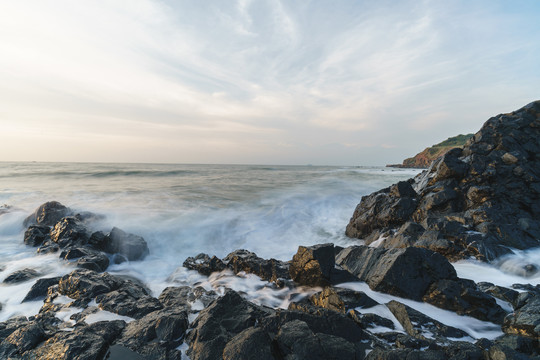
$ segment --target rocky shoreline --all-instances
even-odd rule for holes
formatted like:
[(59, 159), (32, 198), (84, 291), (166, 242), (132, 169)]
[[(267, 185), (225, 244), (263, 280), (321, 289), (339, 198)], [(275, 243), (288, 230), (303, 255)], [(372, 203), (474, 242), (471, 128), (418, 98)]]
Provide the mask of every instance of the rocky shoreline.
[[(261, 258), (248, 250), (237, 250), (222, 258), (203, 253), (186, 259), (182, 266), (206, 276), (226, 271), (241, 277), (252, 273), (265, 281), (270, 290), (286, 289), (297, 295), (291, 298), (286, 309), (258, 305), (245, 299), (239, 291), (228, 289), (221, 293), (198, 286), (172, 286), (155, 295), (136, 278), (106, 273), (110, 264), (142, 260), (151, 250), (143, 238), (116, 228), (104, 231), (90, 231), (91, 225), (100, 215), (74, 211), (57, 202), (46, 202), (24, 221), (26, 230), (23, 241), (41, 254), (58, 254), (61, 261), (69, 262), (75, 269), (62, 277), (40, 278), (40, 273), (31, 267), (5, 276), (4, 287), (23, 282), (35, 282), (23, 301), (42, 301), (40, 312), (30, 317), (14, 317), (0, 324), (0, 359), (183, 359), (272, 359), (540, 359), (540, 285), (526, 283), (505, 287), (459, 278), (450, 261), (472, 257), (487, 262), (494, 262), (513, 250), (540, 247), (540, 142), (540, 102), (534, 102), (515, 112), (494, 117), (461, 149), (451, 151), (417, 177), (363, 197), (347, 227), (347, 236), (365, 239), (365, 244), (343, 248), (329, 244), (301, 246), (290, 261)], [(476, 338), (462, 328), (450, 326), (407, 305), (410, 301), (415, 301), (481, 321), (500, 330), (500, 336), (493, 339)], [(370, 290), (394, 296), (394, 300), (381, 302), (366, 293), (343, 285), (365, 281)], [(537, 264), (523, 264), (523, 275), (537, 273)], [(306, 297), (302, 287), (315, 289)], [(380, 316), (382, 307), (390, 315)]]

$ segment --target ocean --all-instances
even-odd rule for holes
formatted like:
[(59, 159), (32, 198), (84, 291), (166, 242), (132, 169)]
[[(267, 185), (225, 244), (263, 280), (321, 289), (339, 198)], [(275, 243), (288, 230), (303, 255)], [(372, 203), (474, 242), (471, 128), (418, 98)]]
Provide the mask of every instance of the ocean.
[[(349, 239), (344, 234), (345, 228), (362, 196), (418, 174), (420, 170), (375, 167), (221, 165), (65, 163), (2, 162), (0, 166), (0, 206), (0, 241), (0, 282), (12, 272), (28, 267), (36, 269), (44, 277), (64, 275), (75, 269), (72, 263), (58, 259), (58, 254), (36, 255), (36, 249), (23, 244), (23, 220), (44, 202), (55, 200), (77, 211), (90, 211), (104, 217), (93, 225), (94, 230), (110, 231), (113, 226), (144, 237), (151, 252), (144, 260), (112, 265), (108, 268), (109, 273), (128, 274), (142, 279), (156, 297), (166, 286), (198, 284), (222, 293), (225, 286), (234, 288), (252, 301), (274, 307), (286, 307), (292, 299), (289, 289), (276, 289), (253, 275), (235, 276), (227, 272), (207, 278), (182, 267), (183, 260), (202, 252), (222, 257), (237, 249), (247, 249), (264, 258), (290, 260), (299, 246), (330, 242), (342, 246), (358, 245), (362, 240)], [(514, 271), (513, 265), (528, 261), (539, 263), (540, 251), (520, 251), (493, 266), (470, 260), (454, 264), (459, 276), (479, 281), (489, 281), (506, 287), (514, 283), (538, 283), (539, 278), (524, 278)], [(20, 303), (34, 282), (12, 285), (0, 284), (0, 321), (19, 315), (35, 315), (43, 301)], [(472, 338), (485, 337), (492, 338), (500, 334), (500, 328), (468, 317), (464, 324), (463, 317), (430, 306), (401, 299), (406, 303), (448, 324), (467, 329)], [(344, 286), (361, 289), (377, 300), (386, 301), (393, 297), (372, 292), (364, 283), (351, 283)], [(317, 289), (299, 289), (306, 294)]]

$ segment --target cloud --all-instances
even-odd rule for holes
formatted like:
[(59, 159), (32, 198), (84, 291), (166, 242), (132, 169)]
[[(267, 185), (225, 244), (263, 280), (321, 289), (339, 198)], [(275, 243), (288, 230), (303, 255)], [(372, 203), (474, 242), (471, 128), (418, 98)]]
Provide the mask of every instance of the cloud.
[[(65, 0), (51, 2), (27, 1), (0, 3), (0, 42), (4, 51), (0, 61), (0, 96), (6, 104), (0, 109), (1, 141), (9, 139), (14, 152), (1, 154), (3, 160), (34, 160), (37, 153), (31, 146), (68, 141), (73, 150), (69, 160), (122, 161), (195, 162), (289, 163), (294, 160), (317, 164), (322, 155), (313, 149), (330, 145), (332, 157), (324, 155), (324, 160), (338, 164), (346, 161), (380, 163), (395, 162), (445, 137), (478, 129), (490, 115), (513, 109), (539, 97), (537, 85), (540, 77), (537, 61), (540, 51), (537, 40), (540, 30), (531, 25), (539, 7), (521, 3), (509, 9), (502, 3), (483, 1), (479, 3), (401, 2), (301, 2), (240, 0), (233, 4), (220, 1), (190, 2), (135, 0), (126, 6), (116, 1), (72, 2)], [(37, 160), (63, 160), (69, 159), (60, 145), (47, 152)], [(357, 149), (379, 148), (383, 157)], [(127, 150), (114, 150), (120, 141)]]

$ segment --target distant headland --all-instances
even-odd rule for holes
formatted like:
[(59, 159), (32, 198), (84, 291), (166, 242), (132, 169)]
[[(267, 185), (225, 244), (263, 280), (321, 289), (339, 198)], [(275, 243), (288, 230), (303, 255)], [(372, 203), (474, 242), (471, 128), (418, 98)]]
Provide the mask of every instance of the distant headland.
[(408, 168), (428, 168), (431, 162), (439, 158), (445, 154), (450, 150), (454, 148), (462, 148), (465, 144), (474, 134), (467, 134), (465, 135), (461, 134), (456, 136), (448, 138), (448, 139), (425, 149), (413, 157), (405, 159), (402, 164), (395, 164), (387, 165), (387, 167)]

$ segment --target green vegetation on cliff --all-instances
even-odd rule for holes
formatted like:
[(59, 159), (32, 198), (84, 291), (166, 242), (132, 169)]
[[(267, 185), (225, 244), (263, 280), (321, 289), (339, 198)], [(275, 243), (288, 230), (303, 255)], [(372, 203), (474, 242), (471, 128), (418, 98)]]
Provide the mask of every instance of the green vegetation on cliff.
[(442, 156), (451, 149), (458, 147), (463, 147), (467, 140), (471, 138), (475, 134), (467, 134), (465, 135), (461, 134), (456, 136), (449, 138), (439, 143), (425, 149), (413, 157), (405, 159), (402, 164), (392, 165), (387, 165), (390, 167), (417, 168), (428, 168), (432, 161)]

